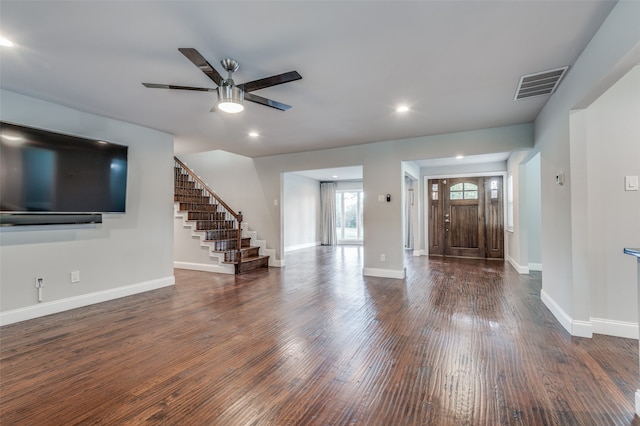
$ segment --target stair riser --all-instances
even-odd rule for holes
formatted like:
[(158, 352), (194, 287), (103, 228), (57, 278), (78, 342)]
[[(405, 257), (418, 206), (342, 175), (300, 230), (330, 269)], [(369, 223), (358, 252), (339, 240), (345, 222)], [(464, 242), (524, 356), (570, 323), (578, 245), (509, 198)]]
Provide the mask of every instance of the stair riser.
[(259, 255), (259, 247), (249, 247), (251, 248), (247, 248), (241, 249), (242, 255), (243, 258), (248, 257), (254, 257)]
[(208, 204), (210, 200), (209, 197), (203, 196), (192, 196), (175, 194), (174, 197), (174, 202), (194, 203), (199, 204)]
[(196, 221), (196, 230), (231, 230), (236, 229), (235, 223), (232, 221)]
[(209, 241), (220, 240), (233, 240), (237, 238), (237, 229), (230, 230), (209, 230), (205, 231), (205, 235), (204, 239)]
[(227, 215), (223, 212), (200, 212), (188, 211), (188, 220), (227, 220)]
[(178, 188), (174, 188), (174, 198), (175, 196), (192, 197), (203, 197), (203, 193), (201, 189), (192, 189)]
[(248, 272), (256, 269), (263, 268), (268, 268), (268, 257), (263, 258), (241, 263), (237, 269), (238, 273)]
[(194, 203), (184, 202), (180, 202), (180, 211), (201, 212), (216, 212), (218, 207), (213, 204)]

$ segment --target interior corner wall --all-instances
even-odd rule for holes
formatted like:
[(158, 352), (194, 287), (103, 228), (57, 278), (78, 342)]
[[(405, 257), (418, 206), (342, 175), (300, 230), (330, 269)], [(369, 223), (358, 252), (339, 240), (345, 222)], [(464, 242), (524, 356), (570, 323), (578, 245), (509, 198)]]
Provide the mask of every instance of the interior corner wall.
[[(169, 134), (90, 114), (8, 91), (2, 90), (0, 94), (0, 116), (3, 121), (89, 138), (104, 140), (128, 146), (128, 165), (126, 214), (103, 214), (103, 224), (89, 225), (58, 225), (0, 228), (0, 323), (7, 324), (173, 284), (173, 237), (172, 226), (173, 170), (173, 137)], [(36, 277), (44, 277), (43, 302), (39, 304), (35, 282)], [(70, 271), (80, 271), (80, 283), (70, 284)]]
[[(582, 270), (574, 265), (574, 260), (579, 259), (582, 248), (574, 244), (587, 229), (581, 227), (587, 212), (580, 209), (580, 205), (573, 205), (584, 196), (573, 193), (575, 182), (580, 188), (579, 145), (571, 146), (572, 138), (570, 134), (570, 112), (592, 96), (595, 89), (600, 88), (610, 75), (619, 72), (622, 62), (628, 71), (632, 66), (627, 64), (630, 53), (635, 51), (640, 43), (640, 2), (619, 1), (544, 107), (535, 122), (535, 149), (540, 151), (541, 175), (542, 261), (544, 268), (542, 279), (542, 299), (559, 321), (572, 335), (589, 337), (592, 333), (589, 288), (576, 273), (584, 275)], [(564, 185), (555, 184), (555, 174), (564, 172)]]
[(625, 176), (640, 176), (640, 64), (634, 68), (585, 110), (586, 140), (582, 142), (586, 150), (586, 167), (589, 172), (587, 189), (588, 253), (587, 267), (592, 298), (590, 315), (595, 333), (619, 335), (623, 337), (638, 338), (638, 329), (636, 261), (623, 253), (623, 247), (637, 247), (640, 243), (640, 191), (625, 191)]
[(283, 173), (283, 189), (282, 194), (283, 214), (284, 252), (320, 245), (320, 226), (321, 222), (320, 193), (320, 181), (292, 173)]

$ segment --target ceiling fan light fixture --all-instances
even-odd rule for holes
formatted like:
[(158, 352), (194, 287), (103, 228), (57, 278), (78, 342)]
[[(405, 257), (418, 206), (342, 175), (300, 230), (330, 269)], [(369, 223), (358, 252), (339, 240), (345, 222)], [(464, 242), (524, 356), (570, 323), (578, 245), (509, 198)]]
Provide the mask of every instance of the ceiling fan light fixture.
[(228, 113), (237, 113), (244, 110), (243, 102), (244, 100), (244, 91), (235, 86), (227, 85), (218, 86), (217, 93), (218, 91), (218, 100), (217, 107), (222, 111)]

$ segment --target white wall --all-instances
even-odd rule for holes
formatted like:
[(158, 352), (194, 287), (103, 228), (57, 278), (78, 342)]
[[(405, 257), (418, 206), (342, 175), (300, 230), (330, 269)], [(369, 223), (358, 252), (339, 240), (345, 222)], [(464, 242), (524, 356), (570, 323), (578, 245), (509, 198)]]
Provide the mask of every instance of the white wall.
[[(412, 222), (413, 246), (413, 256), (419, 256), (426, 253), (426, 249), (424, 245), (423, 219), (422, 196), (422, 180), (420, 177), (420, 166), (414, 161), (402, 161), (403, 175), (411, 179), (413, 187), (413, 195), (414, 197)], [(406, 231), (407, 227), (406, 218), (406, 211), (403, 214), (403, 231), (405, 244), (407, 239)], [(405, 210), (408, 202), (406, 200), (407, 194), (407, 186), (405, 181), (403, 193), (403, 204)]]
[(433, 167), (423, 167), (420, 172), (422, 177), (427, 176), (431, 177), (438, 176), (463, 176), (471, 174), (477, 175), (485, 173), (503, 172), (507, 170), (507, 165), (506, 161), (500, 161), (496, 162), (462, 165)]
[[(511, 174), (513, 183), (513, 229), (506, 232), (505, 253), (505, 257), (514, 268), (520, 273), (525, 274), (529, 274), (528, 259), (528, 245), (527, 241), (528, 237), (527, 221), (528, 213), (526, 207), (526, 196), (527, 178), (524, 165), (522, 163), (527, 156), (529, 152), (521, 151), (512, 153), (507, 162), (507, 177)], [(504, 185), (506, 189), (507, 182), (505, 179)], [(507, 204), (507, 196), (503, 202)], [(506, 228), (506, 217), (505, 219), (505, 230)]]
[[(584, 143), (587, 155), (588, 184), (587, 189), (588, 253), (588, 273), (591, 292), (591, 308), (590, 315), (595, 333), (617, 334), (614, 321), (628, 325), (630, 337), (637, 338), (637, 303), (636, 266), (633, 258), (623, 254), (622, 248), (640, 246), (640, 191), (624, 191), (624, 177), (629, 175), (640, 176), (640, 66), (636, 66), (625, 76), (582, 113), (586, 115), (586, 139)], [(635, 325), (635, 333), (630, 330)]]
[(319, 245), (321, 239), (320, 226), (321, 222), (320, 203), (320, 181), (292, 173), (283, 173), (283, 191), (282, 195), (283, 205), (283, 212), (284, 252)]
[(527, 230), (528, 254), (528, 266), (530, 271), (542, 271), (541, 242), (541, 196), (540, 155), (538, 153), (525, 164), (526, 173), (525, 206), (527, 214), (526, 223)]
[[(129, 146), (126, 214), (103, 214), (103, 223), (98, 225), (29, 226), (0, 229), (0, 271), (1, 323), (10, 323), (168, 285), (173, 284), (173, 242), (172, 225), (173, 169), (173, 137), (165, 133), (86, 113), (3, 90), (0, 94), (0, 118), (5, 121), (85, 137), (104, 140)], [(38, 304), (35, 277), (44, 277), (43, 303)], [(70, 284), (70, 271), (79, 271), (81, 280), (76, 284)]]
[[(535, 147), (541, 154), (542, 234), (542, 262), (544, 266), (542, 299), (566, 329), (574, 335), (590, 336), (592, 332), (591, 313), (591, 290), (589, 285), (588, 226), (588, 196), (587, 181), (590, 171), (587, 167), (586, 132), (585, 118), (580, 116), (573, 117), (570, 111), (587, 106), (638, 62), (640, 51), (640, 2), (619, 1), (545, 106), (535, 122)], [(565, 172), (565, 184), (561, 186), (555, 184), (554, 177), (557, 172)], [(627, 312), (623, 317), (631, 318)]]
[(336, 184), (336, 190), (339, 191), (358, 190), (362, 190), (363, 188), (363, 182), (361, 181), (337, 181)]

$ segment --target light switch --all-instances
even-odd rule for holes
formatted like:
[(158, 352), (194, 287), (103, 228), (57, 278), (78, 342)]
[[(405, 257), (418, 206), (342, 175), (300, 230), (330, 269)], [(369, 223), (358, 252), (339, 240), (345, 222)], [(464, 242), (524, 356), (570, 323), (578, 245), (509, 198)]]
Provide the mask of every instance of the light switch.
[(639, 189), (639, 183), (638, 176), (625, 176), (625, 190), (628, 191), (638, 191)]

